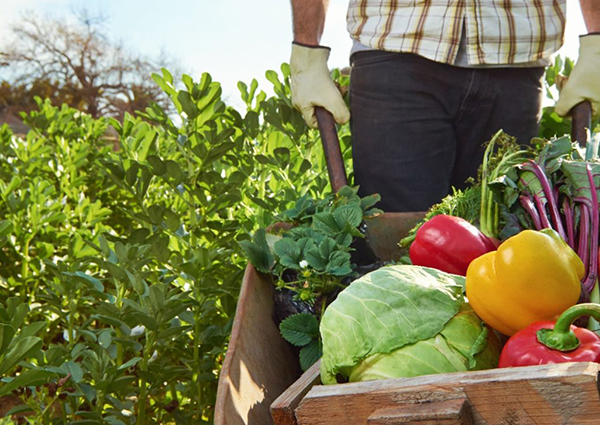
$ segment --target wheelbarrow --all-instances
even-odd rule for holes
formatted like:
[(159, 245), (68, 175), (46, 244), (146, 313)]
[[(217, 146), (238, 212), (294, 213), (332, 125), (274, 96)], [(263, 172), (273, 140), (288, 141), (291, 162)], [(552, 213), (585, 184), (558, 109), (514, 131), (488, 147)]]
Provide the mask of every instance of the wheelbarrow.
[[(497, 424), (501, 425), (600, 423), (600, 398), (597, 387), (599, 367), (594, 362), (475, 372), (443, 374), (420, 377), (324, 386), (320, 385), (318, 362), (302, 375), (297, 353), (281, 336), (272, 318), (274, 287), (270, 277), (257, 272), (250, 263), (245, 271), (228, 349), (219, 379), (215, 417), (215, 425), (272, 425), (363, 424), (377, 425), (390, 424)], [(424, 217), (424, 212), (385, 213), (367, 221), (367, 239), (373, 252), (382, 260), (396, 260), (403, 254), (397, 243)], [(337, 190), (346, 184), (347, 180), (334, 121), (330, 114), (317, 107), (317, 116), (332, 188)], [(591, 108), (586, 102), (573, 109), (573, 139), (585, 145), (591, 120)]]

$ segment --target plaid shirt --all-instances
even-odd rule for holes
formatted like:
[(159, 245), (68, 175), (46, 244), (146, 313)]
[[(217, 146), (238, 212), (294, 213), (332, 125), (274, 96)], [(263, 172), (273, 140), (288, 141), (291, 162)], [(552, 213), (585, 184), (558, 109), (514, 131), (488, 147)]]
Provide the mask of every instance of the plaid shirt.
[(438, 62), (454, 64), (464, 27), (467, 44), (468, 61), (473, 65), (515, 64), (546, 60), (563, 44), (566, 10), (566, 0), (350, 0), (347, 18), (349, 32), (353, 39), (370, 48), (391, 51), (414, 53)]

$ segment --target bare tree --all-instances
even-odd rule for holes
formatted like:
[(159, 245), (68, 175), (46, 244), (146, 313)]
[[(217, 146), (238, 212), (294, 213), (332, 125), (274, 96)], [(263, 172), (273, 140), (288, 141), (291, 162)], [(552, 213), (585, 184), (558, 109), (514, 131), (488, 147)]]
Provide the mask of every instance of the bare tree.
[(151, 59), (131, 53), (120, 43), (110, 41), (103, 30), (104, 17), (90, 17), (86, 12), (81, 12), (76, 15), (75, 23), (43, 18), (31, 13), (25, 16), (12, 27), (13, 40), (0, 48), (0, 62), (4, 65), (0, 69), (6, 81), (21, 85), (32, 85), (40, 81), (49, 81), (59, 85), (64, 92), (79, 100), (78, 106), (94, 117), (105, 116), (121, 117), (126, 112), (145, 109), (152, 100), (167, 108), (169, 104), (166, 95), (155, 85), (150, 73), (159, 71), (161, 67), (171, 65), (164, 59)]

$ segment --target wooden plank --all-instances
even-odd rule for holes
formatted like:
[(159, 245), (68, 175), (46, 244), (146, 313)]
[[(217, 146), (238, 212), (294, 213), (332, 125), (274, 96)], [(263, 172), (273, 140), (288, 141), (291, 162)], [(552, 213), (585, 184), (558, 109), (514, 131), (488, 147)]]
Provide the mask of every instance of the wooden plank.
[(320, 359), (310, 368), (293, 384), (272, 403), (271, 408), (271, 414), (275, 425), (297, 425), (295, 414), (295, 410), (303, 398), (311, 387), (320, 383)]
[(467, 399), (465, 397), (456, 399), (431, 403), (425, 403), (406, 405), (402, 405), (376, 410), (367, 420), (368, 425), (472, 425), (472, 417)]
[(261, 275), (250, 264), (245, 272), (228, 349), (219, 379), (214, 424), (219, 425), (268, 425), (273, 423), (271, 417), (269, 406), (282, 393), (301, 375), (297, 353), (280, 335), (279, 331), (272, 318), (274, 286), (267, 276)]
[(566, 363), (562, 364), (516, 368), (496, 369), (484, 371), (431, 375), (413, 378), (395, 379), (324, 386), (318, 385), (311, 388), (296, 410), (297, 425), (342, 425), (366, 423), (368, 419), (376, 410), (400, 405), (432, 403), (458, 399), (466, 396), (472, 411), (474, 425), (571, 425), (591, 423), (600, 423), (600, 396), (598, 390), (598, 375), (600, 367), (597, 363)]

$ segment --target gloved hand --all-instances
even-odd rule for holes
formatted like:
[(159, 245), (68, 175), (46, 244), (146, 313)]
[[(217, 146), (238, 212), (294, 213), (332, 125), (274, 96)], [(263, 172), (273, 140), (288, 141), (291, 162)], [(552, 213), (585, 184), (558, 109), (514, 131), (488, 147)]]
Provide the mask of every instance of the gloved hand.
[(586, 100), (591, 102), (595, 110), (600, 102), (600, 34), (592, 34), (580, 37), (580, 46), (579, 57), (564, 87), (560, 92), (559, 99), (555, 106), (555, 110), (559, 116), (566, 116), (574, 106)]
[(314, 111), (316, 106), (321, 106), (332, 114), (338, 124), (346, 123), (350, 117), (349, 111), (339, 91), (332, 80), (327, 64), (330, 51), (328, 47), (316, 46), (312, 47), (293, 43), (290, 63), (292, 100), (293, 106), (301, 112), (306, 123), (313, 128), (317, 128), (317, 122)]

